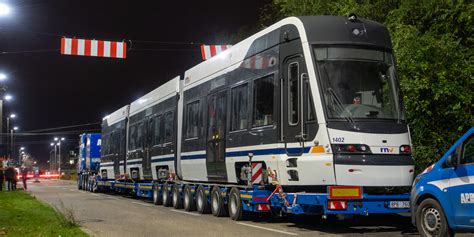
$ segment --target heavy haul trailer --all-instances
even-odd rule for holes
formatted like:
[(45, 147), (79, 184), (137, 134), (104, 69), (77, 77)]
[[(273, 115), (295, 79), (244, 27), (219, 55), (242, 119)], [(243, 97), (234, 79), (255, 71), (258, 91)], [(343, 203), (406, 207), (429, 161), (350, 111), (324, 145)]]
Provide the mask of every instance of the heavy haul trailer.
[(79, 146), (79, 156), (77, 169), (78, 179), (78, 189), (89, 190), (93, 188), (92, 181), (99, 170), (100, 161), (101, 155), (101, 133), (85, 133), (80, 135)]
[[(351, 15), (349, 18), (332, 16), (289, 17), (252, 36), (220, 54), (186, 71), (183, 79), (176, 78), (132, 103), (126, 121), (125, 155), (123, 180), (108, 182), (107, 187), (115, 191), (126, 192), (153, 199), (154, 203), (206, 213), (210, 211), (218, 216), (228, 214), (234, 219), (240, 219), (246, 212), (264, 212), (325, 215), (340, 214), (400, 213), (409, 211), (409, 192), (414, 172), (409, 131), (404, 118), (389, 33), (383, 25)], [(100, 172), (110, 172), (104, 167)]]

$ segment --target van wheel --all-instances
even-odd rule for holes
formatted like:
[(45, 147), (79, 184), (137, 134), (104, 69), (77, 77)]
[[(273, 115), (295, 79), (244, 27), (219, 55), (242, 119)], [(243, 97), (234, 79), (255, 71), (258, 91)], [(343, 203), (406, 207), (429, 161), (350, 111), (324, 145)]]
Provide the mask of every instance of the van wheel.
[(236, 221), (243, 220), (245, 217), (245, 213), (242, 207), (242, 202), (240, 196), (240, 191), (238, 188), (234, 187), (231, 190), (229, 195), (228, 208), (229, 215), (231, 219)]
[(160, 185), (154, 185), (153, 188), (153, 203), (156, 205), (162, 205), (163, 203), (162, 196), (160, 194)]
[(211, 211), (214, 216), (220, 217), (225, 216), (227, 215), (227, 211), (225, 206), (224, 199), (221, 194), (221, 191), (219, 187), (218, 186), (214, 186), (211, 193)]
[(181, 197), (179, 189), (179, 185), (175, 184), (174, 186), (173, 184), (172, 195), (172, 203), (174, 208), (177, 209), (182, 209), (183, 207), (183, 201)]
[(163, 205), (166, 207), (168, 207), (172, 206), (172, 201), (169, 195), (170, 195), (169, 189), (167, 185), (164, 185), (164, 186), (162, 190), (162, 195)]
[(200, 185), (199, 186), (196, 192), (196, 207), (198, 212), (202, 214), (206, 214), (210, 213), (210, 209), (209, 204), (207, 200), (207, 195), (206, 195), (204, 186)]
[(196, 210), (196, 204), (193, 197), (192, 189), (190, 185), (185, 185), (184, 190), (184, 201), (183, 199), (184, 209), (189, 212)]
[(440, 236), (438, 237), (447, 236), (453, 236), (450, 230), (443, 210), (439, 203), (433, 199), (429, 198), (422, 201), (417, 210), (416, 217), (416, 222), (417, 228), (421, 236), (425, 237), (434, 236)]

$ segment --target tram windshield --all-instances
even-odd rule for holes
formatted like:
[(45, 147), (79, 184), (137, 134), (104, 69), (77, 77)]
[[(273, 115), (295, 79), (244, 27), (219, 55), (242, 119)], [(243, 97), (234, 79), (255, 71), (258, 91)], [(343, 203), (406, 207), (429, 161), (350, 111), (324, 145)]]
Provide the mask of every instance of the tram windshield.
[(355, 119), (366, 119), (370, 118), (383, 119), (403, 119), (403, 116), (398, 93), (399, 88), (395, 72), (394, 60), (391, 54), (383, 51), (356, 48), (316, 47), (314, 49), (322, 86), (324, 99), (326, 104), (329, 119), (334, 119), (345, 118), (350, 120)]

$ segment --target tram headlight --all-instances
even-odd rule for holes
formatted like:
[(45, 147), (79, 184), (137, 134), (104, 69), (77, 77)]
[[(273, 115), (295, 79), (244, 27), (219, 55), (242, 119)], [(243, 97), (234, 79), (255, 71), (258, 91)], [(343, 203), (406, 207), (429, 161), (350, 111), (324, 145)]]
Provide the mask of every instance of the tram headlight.
[(335, 153), (340, 153), (359, 154), (370, 154), (371, 152), (370, 148), (368, 145), (362, 144), (332, 144), (332, 148)]

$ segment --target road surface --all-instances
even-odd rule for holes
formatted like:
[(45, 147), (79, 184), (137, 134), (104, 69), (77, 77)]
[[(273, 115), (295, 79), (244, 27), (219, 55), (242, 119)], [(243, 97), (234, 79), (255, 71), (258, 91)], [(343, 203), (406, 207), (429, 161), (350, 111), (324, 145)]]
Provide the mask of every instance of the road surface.
[(266, 217), (260, 217), (256, 216), (247, 221), (236, 222), (227, 217), (218, 218), (211, 215), (201, 215), (195, 212), (189, 212), (161, 206), (156, 206), (145, 200), (137, 200), (117, 195), (87, 192), (78, 190), (74, 182), (53, 180), (41, 180), (40, 184), (29, 183), (29, 192), (40, 200), (48, 203), (67, 213), (72, 213), (77, 222), (81, 225), (86, 232), (92, 236), (179, 236), (271, 236), (360, 236), (364, 235), (379, 236), (404, 236), (417, 235), (416, 229), (411, 226), (409, 216), (391, 215), (360, 217), (354, 220), (335, 221), (337, 220), (324, 221), (319, 217), (310, 217), (294, 218), (286, 217), (270, 219)]

